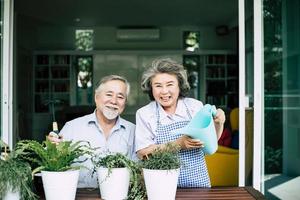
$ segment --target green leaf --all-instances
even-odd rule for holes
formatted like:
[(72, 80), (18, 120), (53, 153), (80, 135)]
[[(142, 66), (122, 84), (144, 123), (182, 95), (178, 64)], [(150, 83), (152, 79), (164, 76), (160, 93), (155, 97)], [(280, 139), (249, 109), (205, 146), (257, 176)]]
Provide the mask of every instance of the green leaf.
[[(29, 164), (18, 157), (22, 152), (23, 151), (19, 151), (11, 150), (11, 151), (5, 159), (5, 160), (0, 159), (0, 199), (3, 199), (6, 192), (10, 189), (12, 189), (12, 191), (20, 191), (21, 199), (22, 200), (36, 200), (38, 196), (32, 192), (33, 182), (32, 184), (31, 168)], [(0, 146), (3, 146), (4, 143), (0, 140)]]
[(177, 169), (179, 168), (181, 164), (180, 161), (179, 154), (178, 156), (179, 151), (179, 147), (176, 145), (169, 143), (168, 143), (162, 148), (158, 148), (146, 159), (141, 161), (141, 165), (143, 168), (150, 169), (166, 170)]
[(97, 167), (103, 167), (108, 168), (108, 177), (111, 173), (113, 168), (121, 168), (125, 167), (129, 169), (130, 171), (130, 185), (127, 200), (141, 200), (146, 199), (146, 191), (142, 175), (142, 172), (139, 163), (134, 162), (124, 155), (120, 153), (112, 153), (107, 155), (104, 155), (104, 156), (100, 154), (93, 156), (92, 160), (94, 164), (95, 168), (94, 170), (95, 172)]
[(27, 152), (20, 155), (23, 159), (34, 163), (39, 167), (34, 170), (34, 172), (38, 172), (42, 169), (46, 171), (65, 171), (71, 169), (78, 169), (78, 165), (77, 167), (71, 165), (77, 162), (82, 162), (86, 160), (86, 159), (79, 161), (78, 159), (83, 156), (88, 156), (93, 154), (93, 150), (88, 142), (83, 141), (73, 142), (69, 141), (65, 141), (61, 142), (57, 145), (47, 140), (41, 143), (31, 140), (22, 140), (17, 143), (17, 147), (18, 151)]

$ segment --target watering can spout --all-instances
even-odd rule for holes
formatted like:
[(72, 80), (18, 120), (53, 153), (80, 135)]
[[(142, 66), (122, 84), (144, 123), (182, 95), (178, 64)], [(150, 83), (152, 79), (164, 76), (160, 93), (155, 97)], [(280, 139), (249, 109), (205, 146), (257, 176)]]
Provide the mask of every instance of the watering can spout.
[(188, 124), (188, 125), (180, 129), (175, 130), (177, 135), (178, 134), (182, 134), (187, 135), (194, 139), (197, 139), (205, 143), (204, 144), (203, 150), (205, 154), (213, 154), (217, 149), (218, 145), (216, 132), (213, 120), (213, 118), (216, 114), (217, 113), (216, 108), (214, 105), (206, 104), (192, 119)]

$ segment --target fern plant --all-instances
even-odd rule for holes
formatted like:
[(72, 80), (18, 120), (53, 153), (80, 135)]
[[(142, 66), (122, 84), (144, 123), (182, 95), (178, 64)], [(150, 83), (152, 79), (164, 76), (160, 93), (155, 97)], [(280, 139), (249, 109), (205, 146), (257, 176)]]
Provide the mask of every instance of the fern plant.
[[(23, 153), (21, 152), (12, 150), (10, 153), (4, 152), (3, 155), (0, 160), (0, 199), (3, 199), (5, 194), (10, 190), (13, 192), (15, 192), (19, 191), (21, 200), (33, 200), (37, 199), (37, 195), (32, 192), (32, 188), (33, 186), (31, 173), (32, 173), (30, 165), (19, 158), (18, 157), (19, 153)], [(0, 147), (5, 147), (6, 149), (6, 144), (2, 141), (0, 139)]]
[(131, 160), (124, 155), (120, 153), (117, 153), (113, 154), (109, 154), (103, 157), (104, 156), (99, 155), (95, 155), (92, 159), (96, 170), (97, 167), (103, 167), (108, 169), (108, 176), (112, 173), (112, 169), (115, 168), (128, 168), (130, 172), (130, 183), (129, 190), (127, 198), (129, 200), (142, 200), (146, 198), (146, 192), (143, 180), (141, 168), (140, 168), (139, 164)]
[(141, 167), (147, 169), (161, 170), (165, 170), (178, 169), (181, 165), (180, 159), (178, 154), (180, 149), (178, 145), (170, 144), (172, 143), (167, 143), (164, 147), (155, 149), (152, 153), (152, 154), (147, 157), (147, 159), (142, 160), (141, 163)]
[[(41, 143), (31, 140), (24, 140), (17, 143), (17, 150), (22, 151), (21, 157), (25, 160), (37, 164), (38, 167), (33, 171), (33, 174), (42, 170), (47, 171), (66, 171), (72, 169), (79, 169), (81, 166), (74, 166), (71, 164), (77, 163), (81, 163), (88, 159), (88, 156), (91, 156), (93, 154), (93, 150), (88, 142), (82, 141), (75, 142), (67, 141), (60, 142), (59, 144), (55, 144), (47, 140)], [(85, 158), (80, 160), (78, 159), (85, 154)]]

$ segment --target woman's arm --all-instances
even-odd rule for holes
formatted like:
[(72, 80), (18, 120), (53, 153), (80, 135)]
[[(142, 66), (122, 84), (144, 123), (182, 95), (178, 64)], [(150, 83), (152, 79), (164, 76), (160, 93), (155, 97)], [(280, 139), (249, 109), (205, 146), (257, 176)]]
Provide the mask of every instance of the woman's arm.
[(224, 124), (226, 119), (225, 118), (225, 114), (223, 110), (221, 109), (217, 109), (217, 112), (215, 117), (214, 118), (214, 123), (217, 136), (217, 138), (218, 140), (221, 136), (224, 128)]
[[(189, 136), (185, 135), (182, 136), (176, 140), (169, 143), (172, 143), (179, 146), (181, 150), (190, 149), (200, 148), (204, 147), (204, 143), (199, 140), (190, 138)], [(139, 158), (142, 159), (148, 158), (148, 154), (149, 156), (155, 149), (160, 148), (162, 149), (165, 148), (166, 144), (152, 144), (147, 147), (142, 149), (138, 151), (137, 152)]]
[(152, 155), (151, 154), (155, 149), (163, 147), (164, 146), (156, 144), (152, 144), (147, 147), (142, 149), (141, 149), (137, 151), (137, 155), (139, 159), (148, 159), (148, 155)]
[(136, 118), (135, 139), (135, 143), (137, 154), (137, 155), (140, 159), (147, 155), (152, 153), (156, 147), (154, 149), (155, 143), (155, 135), (153, 129), (155, 128), (151, 127), (152, 120), (153, 122), (151, 115), (148, 114), (151, 113), (147, 108), (143, 107), (136, 112)]

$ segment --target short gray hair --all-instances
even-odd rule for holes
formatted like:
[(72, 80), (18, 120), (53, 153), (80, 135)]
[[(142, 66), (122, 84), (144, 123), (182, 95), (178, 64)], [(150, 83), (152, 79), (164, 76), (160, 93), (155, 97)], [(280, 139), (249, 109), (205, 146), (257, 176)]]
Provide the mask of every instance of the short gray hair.
[(126, 78), (122, 77), (124, 76), (114, 75), (110, 75), (103, 77), (96, 85), (95, 90), (95, 94), (99, 93), (103, 89), (103, 85), (108, 82), (110, 81), (117, 80), (121, 81), (121, 82), (125, 83), (126, 87), (126, 98), (127, 100), (130, 92), (130, 85)]
[(169, 58), (161, 58), (153, 61), (150, 67), (144, 72), (142, 76), (141, 87), (143, 92), (148, 94), (148, 95), (151, 100), (155, 100), (154, 99), (152, 92), (152, 88), (151, 83), (152, 83), (152, 79), (155, 75), (163, 73), (171, 74), (176, 76), (179, 84), (180, 94), (179, 92), (179, 97), (186, 97), (190, 89), (190, 85), (189, 85), (187, 77), (187, 73), (183, 66), (175, 61)]

